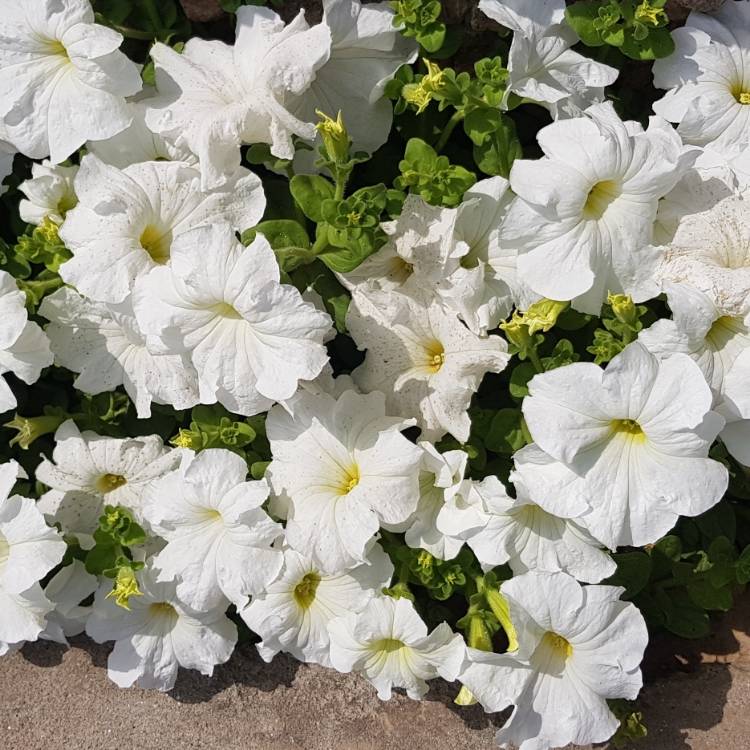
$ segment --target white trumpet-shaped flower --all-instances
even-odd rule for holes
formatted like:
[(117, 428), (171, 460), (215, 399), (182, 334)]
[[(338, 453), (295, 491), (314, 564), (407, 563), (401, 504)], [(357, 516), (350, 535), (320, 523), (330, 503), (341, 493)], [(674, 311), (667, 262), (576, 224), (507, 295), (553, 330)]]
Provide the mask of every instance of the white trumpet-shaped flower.
[(75, 152), (86, 140), (107, 138), (124, 129), (131, 121), (124, 98), (141, 90), (141, 80), (137, 66), (118, 50), (124, 38), (114, 30), (94, 23), (94, 13), (89, 0), (1, 0), (0, 5), (0, 122), (6, 139), (28, 157), (38, 159), (49, 156), (53, 163), (59, 163)]
[(299, 99), (310, 87), (318, 70), (330, 56), (331, 32), (325, 23), (309, 28), (302, 12), (286, 27), (276, 13), (267, 8), (243, 6), (237, 10), (236, 40), (233, 47), (221, 42), (192, 38), (180, 54), (162, 43), (155, 44), (150, 53), (156, 65), (158, 97), (149, 103), (146, 120), (151, 129), (180, 145), (185, 145), (199, 157), (204, 189), (221, 185), (235, 173), (240, 164), (240, 146), (244, 143), (268, 143), (274, 155), (287, 159), (294, 157), (293, 134), (312, 141), (316, 134), (314, 123), (301, 120), (292, 113), (299, 106)]
[(470, 420), (467, 409), (486, 372), (502, 372), (510, 358), (505, 340), (497, 336), (482, 338), (468, 330), (454, 313), (445, 310), (437, 301), (359, 286), (354, 292), (347, 316), (347, 326), (356, 344), (367, 351), (364, 363), (353, 372), (353, 379), (365, 391), (379, 390), (388, 395), (388, 409), (403, 416), (416, 418), (425, 439), (436, 439), (449, 432), (459, 440), (465, 441), (469, 438)]
[(366, 562), (344, 572), (328, 574), (322, 571), (306, 557), (291, 549), (284, 551), (284, 567), (279, 577), (270, 584), (241, 611), (240, 615), (249, 627), (263, 638), (257, 648), (263, 659), (268, 662), (279, 652), (289, 653), (301, 661), (331, 666), (329, 654), (330, 642), (327, 625), (334, 618), (361, 611), (367, 603), (389, 585), (393, 572), (393, 565), (380, 546), (374, 542), (367, 551)]
[(180, 461), (181, 451), (167, 448), (158, 435), (122, 439), (105, 437), (89, 431), (80, 432), (73, 420), (67, 420), (55, 432), (55, 446), (51, 460), (44, 458), (36, 470), (36, 479), (50, 488), (37, 503), (51, 523), (59, 523), (66, 534), (80, 535), (79, 541), (87, 548), (93, 543), (91, 536), (96, 529), (105, 505), (122, 506), (132, 512), (140, 522), (143, 518), (141, 510), (143, 492), (148, 483), (174, 469)]
[(99, 583), (97, 577), (87, 572), (84, 563), (75, 558), (72, 563), (64, 567), (49, 581), (44, 590), (44, 594), (54, 606), (54, 610), (48, 614), (46, 628), (39, 637), (67, 645), (68, 638), (84, 632), (87, 620), (92, 610), (92, 605), (81, 605), (98, 589)]
[(46, 218), (59, 225), (63, 222), (68, 211), (76, 206), (77, 198), (74, 187), (74, 179), (78, 171), (78, 166), (68, 166), (54, 165), (48, 161), (32, 164), (32, 177), (19, 185), (19, 190), (27, 197), (19, 202), (19, 214), (25, 222), (38, 225)]
[(198, 228), (177, 238), (172, 245), (171, 267), (156, 268), (135, 288), (134, 309), (140, 329), (160, 342), (162, 352), (187, 355), (197, 372), (201, 403), (219, 402), (235, 413), (252, 416), (266, 410), (275, 402), (289, 399), (296, 391), (300, 381), (313, 380), (322, 370), (328, 359), (324, 343), (331, 326), (330, 317), (304, 300), (293, 286), (280, 283), (280, 272), (274, 253), (265, 237), (259, 234), (247, 249), (236, 239), (232, 227), (224, 223)]
[(407, 520), (415, 509), (419, 498), (419, 472), (423, 453), (399, 432), (412, 422), (396, 417), (386, 416), (385, 397), (378, 391), (364, 396), (348, 390), (336, 399), (326, 394), (316, 395), (301, 391), (288, 409), (276, 405), (269, 413), (266, 426), (273, 459), (267, 470), (272, 490), (281, 500), (277, 507), (287, 506), (286, 540), (289, 546), (303, 554), (326, 573), (337, 573), (366, 561), (367, 546), (381, 524), (398, 524)]
[(265, 199), (260, 178), (243, 168), (238, 170), (230, 181), (221, 188), (205, 192), (200, 191), (200, 174), (196, 169), (179, 162), (147, 162), (133, 165), (122, 170), (106, 165), (93, 155), (87, 155), (74, 182), (79, 204), (67, 214), (60, 236), (74, 256), (60, 267), (60, 276), (91, 299), (115, 303), (122, 302), (133, 289), (134, 282), (154, 268), (169, 264), (173, 242), (193, 228), (225, 222), (235, 230), (248, 229), (259, 221), (265, 208)]
[(660, 257), (658, 250), (650, 246), (659, 199), (672, 189), (693, 160), (672, 128), (663, 120), (654, 117), (645, 131), (637, 123), (621, 121), (610, 102), (589, 107), (584, 116), (555, 122), (542, 129), (537, 137), (545, 157), (535, 160), (515, 160), (510, 175), (511, 188), (518, 196), (507, 212), (499, 237), (504, 246), (518, 250), (518, 275), (534, 292), (549, 299), (572, 300), (575, 309), (598, 315), (608, 292), (624, 292), (641, 302), (659, 293), (653, 274)]
[(712, 408), (713, 395), (699, 367), (687, 356), (679, 353), (661, 361), (636, 341), (613, 359), (604, 370), (591, 363), (575, 363), (533, 377), (529, 384), (529, 395), (523, 402), (523, 413), (534, 443), (516, 453), (516, 470), (534, 498), (550, 512), (572, 518), (611, 550), (620, 545), (640, 546), (657, 540), (672, 527), (680, 515), (694, 516), (704, 512), (720, 500), (728, 484), (728, 473), (723, 464), (708, 457), (708, 450), (725, 422)]
[(108, 677), (120, 687), (138, 686), (142, 688), (170, 691), (175, 683), (179, 667), (197, 670), (210, 677), (216, 665), (223, 664), (230, 658), (237, 640), (237, 628), (225, 615), (225, 606), (201, 612), (191, 609), (176, 595), (174, 582), (158, 582), (154, 570), (148, 566), (136, 574), (141, 595), (130, 597), (128, 610), (118, 606), (110, 595), (111, 584), (103, 585), (97, 593), (93, 610), (86, 624), (86, 633), (97, 642), (116, 641), (108, 660)]
[(555, 117), (576, 115), (591, 104), (603, 100), (603, 88), (615, 82), (618, 75), (617, 69), (583, 56), (570, 48), (579, 41), (577, 34), (564, 22), (565, 0), (547, 0), (530, 3), (524, 0), (480, 0), (479, 8), (485, 15), (514, 31), (507, 64), (509, 79), (506, 90), (540, 103), (550, 109)]
[(439, 676), (449, 681), (455, 680), (465, 659), (466, 647), (461, 636), (453, 632), (448, 624), (443, 622), (430, 633), (411, 602), (405, 598), (378, 597), (371, 600), (360, 613), (351, 613), (332, 620), (328, 626), (331, 641), (330, 652), (331, 664), (340, 672), (357, 672), (365, 676), (375, 687), (381, 700), (391, 699), (392, 688), (404, 688), (411, 699), (421, 699), (428, 691), (427, 681)]
[(148, 349), (146, 336), (142, 333), (133, 314), (131, 297), (119, 304), (110, 304), (93, 301), (82, 296), (69, 287), (65, 287), (44, 298), (38, 313), (50, 321), (45, 330), (57, 364), (79, 374), (73, 385), (84, 393), (93, 394), (110, 391), (122, 384), (134, 403), (139, 418), (150, 417), (152, 403), (169, 404), (176, 409), (190, 408), (199, 402), (197, 374), (184, 354), (154, 354)]
[(52, 364), (53, 358), (49, 342), (39, 325), (28, 319), (25, 294), (18, 289), (15, 279), (5, 271), (0, 271), (0, 316), (2, 323), (0, 329), (0, 414), (16, 406), (16, 398), (5, 379), (1, 376), (10, 372), (27, 384), (32, 384), (39, 379), (42, 369)]
[(469, 649), (467, 661), (459, 679), (489, 712), (497, 712), (513, 704), (514, 712), (495, 737), (501, 746), (515, 745), (521, 750), (545, 750), (555, 747), (603, 742), (613, 735), (620, 723), (607, 705), (607, 700), (617, 698), (635, 699), (641, 687), (642, 679), (639, 666), (649, 637), (642, 615), (632, 603), (619, 601), (622, 588), (596, 585), (582, 586), (568, 574), (530, 572), (503, 583), (501, 592), (507, 600), (518, 643), (517, 651), (504, 654)]
[(465, 481), (459, 492), (444, 507), (437, 519), (438, 528), (446, 535), (467, 543), (485, 570), (507, 563), (516, 575), (532, 570), (551, 572), (564, 571), (585, 582), (597, 582), (614, 573), (617, 566), (591, 535), (572, 520), (556, 516), (544, 509), (532, 499), (519, 477), (515, 477), (516, 498), (511, 498), (502, 483), (493, 475), (480, 482)]
[(143, 514), (153, 531), (167, 541), (166, 547), (152, 560), (160, 580), (176, 580), (179, 599), (199, 611), (219, 606), (226, 599), (241, 607), (250, 595), (259, 593), (275, 578), (282, 566), (282, 553), (271, 546), (283, 533), (282, 528), (271, 520), (261, 506), (268, 496), (269, 489), (266, 481), (247, 481), (247, 464), (242, 457), (225, 449), (207, 449), (196, 455), (186, 452), (178, 469), (150, 483), (143, 496)]
[(729, 157), (741, 153), (750, 145), (750, 70), (747, 65), (748, 53), (750, 49), (750, 10), (747, 3), (730, 0), (710, 15), (697, 12), (690, 13), (685, 25), (672, 31), (676, 47), (670, 56), (655, 61), (653, 68), (655, 87), (668, 90), (667, 94), (653, 105), (654, 111), (671, 122), (679, 123), (678, 131), (685, 142), (709, 148)]

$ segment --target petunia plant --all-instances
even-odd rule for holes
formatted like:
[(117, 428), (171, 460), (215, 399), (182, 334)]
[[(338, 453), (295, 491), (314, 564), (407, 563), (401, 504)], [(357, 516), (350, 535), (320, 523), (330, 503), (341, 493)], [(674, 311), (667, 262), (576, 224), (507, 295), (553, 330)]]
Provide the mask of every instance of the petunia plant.
[(384, 701), (396, 690), (421, 700), (434, 678), (456, 681), (456, 704), (512, 711), (497, 738), (525, 750), (635, 739), (646, 733), (640, 708), (641, 662), (651, 634), (706, 637), (750, 580), (750, 83), (741, 64), (750, 50), (750, 3), (728, 0), (715, 13), (670, 20), (664, 0), (480, 0), (459, 17), (461, 3), (322, 0), (319, 13), (292, 12), (286, 3), (221, 1), (210, 26), (187, 17), (176, 1), (0, 0), (0, 655), (42, 638), (62, 643), (83, 632), (98, 642), (114, 642), (107, 669), (116, 685), (171, 690), (181, 667), (210, 675), (242, 640), (269, 662), (279, 653), (365, 678)]

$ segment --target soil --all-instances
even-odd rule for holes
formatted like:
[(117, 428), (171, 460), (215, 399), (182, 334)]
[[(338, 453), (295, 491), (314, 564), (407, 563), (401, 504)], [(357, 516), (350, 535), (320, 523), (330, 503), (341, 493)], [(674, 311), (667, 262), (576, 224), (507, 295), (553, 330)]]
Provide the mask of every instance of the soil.
[[(77, 637), (69, 650), (52, 643), (27, 644), (20, 652), (0, 659), (0, 748), (30, 750), (109, 750), (350, 750), (492, 750), (494, 732), (502, 724), (505, 715), (485, 715), (480, 707), (460, 708), (451, 703), (458, 687), (436, 680), (426, 700), (417, 703), (400, 694), (383, 704), (365, 679), (303, 664), (279, 655), (269, 666), (261, 661), (251, 646), (240, 647), (228, 664), (218, 668), (212, 678), (182, 670), (175, 689), (168, 694), (118, 688), (106, 678), (107, 648)], [(717, 626), (714, 636), (696, 642), (663, 637), (653, 638), (644, 666), (647, 684), (638, 702), (650, 735), (627, 750), (747, 750), (750, 725), (750, 599), (747, 595)]]

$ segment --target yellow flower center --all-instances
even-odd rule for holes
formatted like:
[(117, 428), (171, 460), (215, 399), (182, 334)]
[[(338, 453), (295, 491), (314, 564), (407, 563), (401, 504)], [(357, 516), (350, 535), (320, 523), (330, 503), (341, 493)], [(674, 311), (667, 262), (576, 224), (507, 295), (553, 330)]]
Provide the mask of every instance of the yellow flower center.
[(360, 473), (357, 464), (353, 463), (348, 467), (343, 469), (343, 475), (338, 486), (338, 493), (342, 496), (351, 492), (360, 482)]
[(547, 631), (543, 638), (544, 645), (551, 649), (556, 654), (566, 660), (572, 656), (573, 648), (569, 641), (564, 637), (552, 631)]
[(737, 335), (742, 335), (746, 330), (741, 317), (723, 316), (715, 320), (705, 337), (707, 342), (714, 350), (718, 351), (722, 350), (729, 341)]
[(438, 372), (441, 369), (445, 362), (445, 351), (443, 345), (438, 340), (433, 340), (426, 343), (424, 346), (427, 362), (426, 363), (428, 371), (434, 374)]
[(583, 208), (583, 218), (590, 220), (597, 220), (601, 218), (609, 206), (620, 194), (620, 188), (618, 183), (613, 180), (605, 180), (595, 184), (590, 190)]
[(635, 440), (642, 442), (646, 440), (646, 435), (638, 422), (632, 419), (618, 419), (611, 422), (612, 427), (616, 433), (620, 433), (630, 437)]
[(378, 641), (373, 644), (373, 649), (377, 651), (384, 652), (388, 654), (396, 652), (405, 647), (405, 644), (400, 639), (386, 638)]
[(212, 309), (216, 315), (229, 319), (241, 319), (242, 315), (230, 304), (225, 302), (221, 302), (213, 306)]
[(173, 618), (171, 617), (177, 618), (177, 613), (174, 607), (169, 602), (158, 602), (150, 605), (149, 612), (152, 617), (167, 618), (165, 617)]
[(170, 230), (165, 231), (149, 223), (144, 229), (139, 239), (140, 245), (156, 264), (163, 265), (169, 261), (172, 238), (172, 234)]
[(737, 97), (737, 101), (741, 104), (746, 105), (750, 104), (750, 92), (746, 91), (740, 91)]
[(106, 494), (115, 490), (127, 483), (127, 479), (121, 475), (108, 473), (103, 475), (96, 481), (95, 486), (98, 491), (103, 494)]
[(294, 588), (293, 596), (297, 604), (303, 609), (309, 609), (315, 598), (317, 589), (321, 581), (321, 577), (315, 572), (308, 572), (302, 579), (298, 585)]

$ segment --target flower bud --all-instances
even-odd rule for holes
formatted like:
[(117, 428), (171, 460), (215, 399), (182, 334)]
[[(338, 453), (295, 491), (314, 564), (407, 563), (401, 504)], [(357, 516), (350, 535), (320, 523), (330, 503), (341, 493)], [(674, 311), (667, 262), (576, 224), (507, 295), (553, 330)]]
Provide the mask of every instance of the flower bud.
[(339, 110), (336, 121), (320, 110), (316, 110), (316, 113), (322, 120), (315, 126), (322, 138), (324, 147), (329, 159), (336, 164), (344, 164), (349, 161), (350, 138), (343, 122), (341, 111)]

